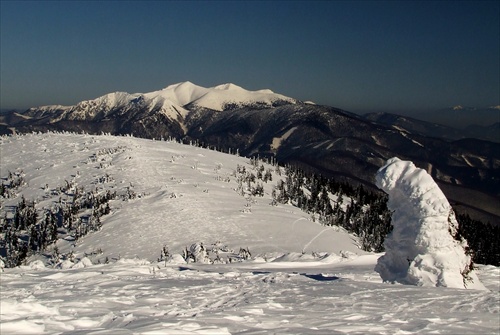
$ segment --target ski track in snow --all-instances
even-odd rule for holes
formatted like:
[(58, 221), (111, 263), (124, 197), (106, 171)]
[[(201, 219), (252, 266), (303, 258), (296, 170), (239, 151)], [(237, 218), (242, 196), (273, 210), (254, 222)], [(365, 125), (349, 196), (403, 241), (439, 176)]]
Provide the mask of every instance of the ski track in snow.
[[(74, 245), (70, 242), (57, 242), (62, 253), (73, 251), (77, 259), (98, 248), (103, 248), (103, 254), (91, 258), (95, 265), (68, 269), (55, 269), (35, 264), (5, 270), (1, 273), (0, 300), (0, 334), (260, 334), (264, 333), (307, 334), (498, 334), (500, 327), (499, 316), (500, 268), (479, 265), (478, 276), (489, 291), (418, 287), (382, 283), (374, 268), (380, 254), (369, 254), (358, 249), (356, 239), (342, 231), (312, 223), (308, 216), (290, 205), (269, 206), (271, 186), (265, 183), (265, 197), (249, 201), (235, 192), (236, 182), (231, 174), (238, 163), (249, 168), (248, 159), (175, 143), (120, 137), (61, 134), (45, 134), (1, 138), (1, 175), (22, 167), (29, 184), (18, 191), (28, 199), (36, 199), (38, 208), (50, 205), (58, 196), (49, 196), (52, 190), (70, 180), (87, 188), (96, 187), (123, 192), (129, 185), (140, 197), (131, 201), (114, 200), (110, 202), (112, 213), (102, 218), (103, 230), (85, 236)], [(194, 242), (215, 243), (218, 239), (232, 248), (249, 247), (255, 261), (218, 265), (157, 263), (162, 246), (167, 245), (173, 254)], [(107, 173), (114, 180), (103, 184), (94, 181)], [(4, 208), (17, 203), (19, 199), (6, 199)], [(106, 257), (116, 260), (108, 264), (95, 264)], [(323, 257), (311, 256), (312, 251), (325, 252)], [(243, 211), (250, 202), (251, 212)]]

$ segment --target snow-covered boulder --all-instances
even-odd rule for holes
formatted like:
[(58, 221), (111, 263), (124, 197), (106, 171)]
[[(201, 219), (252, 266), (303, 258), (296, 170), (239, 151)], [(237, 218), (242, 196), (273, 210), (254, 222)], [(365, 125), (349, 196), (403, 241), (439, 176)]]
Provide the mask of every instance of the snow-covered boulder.
[(186, 262), (182, 255), (178, 254), (173, 254), (169, 260), (168, 259), (168, 263), (175, 264), (185, 264)]
[(45, 264), (40, 260), (36, 260), (29, 263), (29, 267), (34, 270), (40, 270), (45, 269)]
[(73, 267), (74, 265), (74, 264), (71, 260), (67, 259), (65, 260), (60, 262), (55, 265), (55, 268), (60, 269), (69, 269)]
[(93, 265), (92, 261), (88, 258), (87, 257), (83, 257), (83, 258), (72, 266), (72, 268), (81, 268), (88, 267)]
[(195, 243), (193, 244), (192, 244), (185, 258), (188, 263), (190, 262), (205, 263), (209, 264), (212, 263), (208, 255), (208, 253), (206, 249), (203, 244), (204, 243)]
[(458, 225), (451, 207), (445, 196), (431, 177), (425, 170), (418, 168), (410, 161), (403, 161), (395, 157), (388, 160), (384, 166), (377, 171), (376, 178), (377, 186), (385, 191), (389, 196), (388, 208), (393, 212), (392, 217), (393, 230), (387, 237), (384, 243), (385, 249), (385, 254), (379, 258), (375, 269), (384, 281), (421, 286), (440, 286), (458, 288), (485, 289), (472, 269), (470, 255), (466, 254), (465, 249), (467, 245), (467, 241), (457, 241), (453, 236)]

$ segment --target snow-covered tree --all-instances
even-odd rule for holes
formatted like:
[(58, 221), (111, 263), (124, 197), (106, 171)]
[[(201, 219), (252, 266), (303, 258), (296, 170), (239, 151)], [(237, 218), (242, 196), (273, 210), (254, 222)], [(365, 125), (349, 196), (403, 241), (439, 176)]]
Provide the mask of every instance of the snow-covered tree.
[(386, 163), (376, 174), (376, 185), (389, 194), (388, 208), (393, 212), (392, 218), (393, 230), (384, 241), (386, 254), (379, 258), (375, 269), (384, 281), (423, 286), (439, 286), (461, 288), (485, 289), (472, 269), (472, 260), (467, 251), (467, 243), (464, 239), (460, 241), (454, 238), (458, 224), (453, 214), (453, 210), (442, 192), (432, 178), (425, 170), (417, 168), (412, 162), (399, 160), (397, 157), (389, 159)]

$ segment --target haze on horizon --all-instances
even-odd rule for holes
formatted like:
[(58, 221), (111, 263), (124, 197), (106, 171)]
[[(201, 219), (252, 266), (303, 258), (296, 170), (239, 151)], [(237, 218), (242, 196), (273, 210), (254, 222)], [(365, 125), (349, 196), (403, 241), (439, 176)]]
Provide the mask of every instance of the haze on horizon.
[(133, 93), (154, 91), (175, 83), (189, 80), (198, 85), (208, 87), (231, 82), (250, 90), (269, 88), (275, 92), (302, 100), (308, 100), (357, 113), (385, 111), (416, 116), (422, 113), (459, 105), (478, 108), (500, 105), (500, 5), (499, 1), (461, 2), (384, 2), (380, 1), (284, 2), (93, 2), (1, 1), (0, 52), (1, 84), (0, 109), (24, 109), (35, 106), (55, 104), (70, 105), (116, 91)]

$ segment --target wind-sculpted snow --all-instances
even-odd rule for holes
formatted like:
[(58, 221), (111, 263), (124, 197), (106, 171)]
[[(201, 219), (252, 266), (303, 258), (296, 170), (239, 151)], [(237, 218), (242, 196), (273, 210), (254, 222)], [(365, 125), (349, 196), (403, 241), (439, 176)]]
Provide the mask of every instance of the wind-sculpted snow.
[(425, 170), (417, 168), (412, 162), (391, 158), (378, 172), (376, 176), (377, 186), (389, 194), (388, 208), (393, 211), (392, 222), (394, 228), (392, 232), (386, 239), (384, 243), (386, 254), (379, 259), (375, 269), (381, 276), (384, 281), (423, 286), (441, 286), (459, 288), (485, 289), (471, 268), (471, 257), (465, 253), (466, 241), (457, 241), (453, 236), (456, 232), (458, 223), (455, 218), (451, 207), (446, 198), (432, 178)]
[[(368, 255), (348, 260), (323, 263), (315, 261), (269, 262), (254, 262), (220, 265), (167, 265), (130, 259), (110, 264), (63, 270), (44, 268), (33, 269), (27, 266), (7, 270), (2, 275), (2, 286), (0, 304), (0, 334), (7, 334), (261, 334), (458, 334), (497, 334), (499, 325), (499, 299), (498, 292), (392, 285), (383, 284), (373, 269), (377, 255)], [(480, 274), (489, 277), (491, 288), (498, 290), (498, 267), (481, 267)]]

